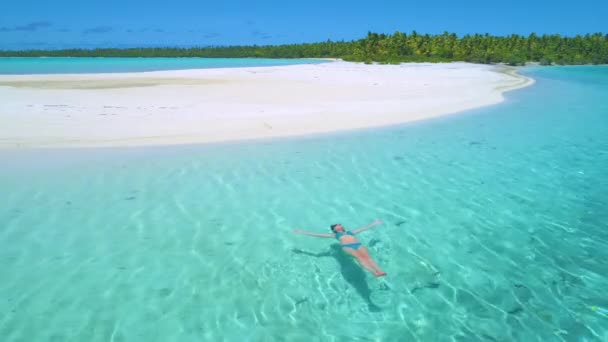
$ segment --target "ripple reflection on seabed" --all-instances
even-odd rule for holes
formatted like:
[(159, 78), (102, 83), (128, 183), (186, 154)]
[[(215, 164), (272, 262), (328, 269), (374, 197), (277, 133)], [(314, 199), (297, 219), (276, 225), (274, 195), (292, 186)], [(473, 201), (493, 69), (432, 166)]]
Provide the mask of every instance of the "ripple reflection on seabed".
[[(293, 253), (311, 256), (319, 258), (322, 257), (333, 257), (338, 263), (340, 267), (340, 271), (343, 277), (357, 292), (368, 305), (368, 307), (371, 312), (379, 312), (383, 310), (371, 300), (372, 291), (367, 283), (365, 271), (353, 260), (355, 259), (344, 252), (339, 244), (332, 244), (327, 252), (314, 253), (301, 250), (296, 248), (292, 249)], [(385, 284), (383, 290), (388, 290), (388, 288)]]

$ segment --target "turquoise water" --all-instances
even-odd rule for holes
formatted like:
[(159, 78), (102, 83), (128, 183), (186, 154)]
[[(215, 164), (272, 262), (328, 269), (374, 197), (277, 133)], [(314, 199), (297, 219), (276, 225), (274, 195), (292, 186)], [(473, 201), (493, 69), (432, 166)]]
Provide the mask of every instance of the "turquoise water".
[[(608, 117), (608, 67), (528, 68), (527, 73), (539, 81), (532, 87), (509, 93), (506, 103), (450, 117), (388, 128), (300, 138), (197, 146), (78, 150), (0, 151), (2, 204), (0, 210), (0, 335), (3, 341), (532, 341), (608, 341), (608, 317), (590, 307), (608, 308)], [(377, 219), (386, 223), (359, 236), (389, 276), (378, 279), (366, 274), (336, 247), (336, 241), (292, 234), (294, 228), (327, 233), (331, 223), (340, 222), (353, 229)]]
[(177, 70), (211, 68), (248, 67), (292, 65), (297, 64), (314, 64), (323, 62), (322, 60), (306, 59), (274, 59), (252, 58), (56, 58), (0, 57), (0, 74), (53, 74), (76, 73), (106, 73), (139, 72), (167, 70)]

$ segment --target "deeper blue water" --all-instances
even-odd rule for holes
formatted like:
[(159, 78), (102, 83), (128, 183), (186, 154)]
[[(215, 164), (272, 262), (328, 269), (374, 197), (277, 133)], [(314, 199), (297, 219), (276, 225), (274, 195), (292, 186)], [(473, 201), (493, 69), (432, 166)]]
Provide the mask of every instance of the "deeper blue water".
[(49, 58), (11, 57), (0, 57), (0, 74), (58, 74), (91, 73), (112, 73), (135, 72), (213, 68), (248, 67), (292, 65), (297, 64), (312, 64), (324, 62), (322, 60), (306, 59), (275, 59), (253, 58), (69, 58), (57, 57)]
[[(608, 317), (591, 306), (608, 309), (608, 67), (551, 67), (524, 69), (537, 82), (534, 86), (509, 93), (505, 103), (443, 118), (387, 128), (297, 138), (219, 144), (144, 148), (0, 151), (0, 335), (3, 341), (596, 341), (608, 341)], [(359, 237), (389, 276), (378, 280), (364, 272), (331, 240), (292, 234), (292, 228), (328, 233), (330, 224), (339, 222), (352, 229), (377, 219), (386, 222)]]

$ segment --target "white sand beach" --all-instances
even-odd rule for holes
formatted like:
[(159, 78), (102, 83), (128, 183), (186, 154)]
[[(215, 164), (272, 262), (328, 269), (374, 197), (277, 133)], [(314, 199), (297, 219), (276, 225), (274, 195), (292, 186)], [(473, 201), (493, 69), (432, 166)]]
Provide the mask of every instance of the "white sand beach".
[(382, 65), (372, 65), (335, 61), (330, 63), (271, 67), (208, 69), (112, 74), (45, 75), (0, 75), (0, 148), (89, 147), (156, 145), (211, 142), (300, 135), (397, 124), (449, 114), (501, 102), (505, 91), (529, 85), (533, 80), (516, 74), (513, 68), (462, 63)]

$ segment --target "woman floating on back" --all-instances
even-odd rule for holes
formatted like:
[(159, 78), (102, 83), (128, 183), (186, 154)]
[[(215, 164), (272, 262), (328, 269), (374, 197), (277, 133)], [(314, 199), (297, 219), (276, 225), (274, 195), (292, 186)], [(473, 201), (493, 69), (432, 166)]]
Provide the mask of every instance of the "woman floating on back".
[(295, 233), (303, 234), (311, 236), (326, 238), (336, 238), (341, 244), (343, 251), (355, 257), (362, 266), (377, 277), (384, 276), (386, 275), (371, 257), (366, 247), (361, 244), (355, 237), (355, 234), (362, 232), (382, 223), (382, 222), (378, 220), (367, 226), (350, 231), (346, 231), (344, 227), (340, 224), (334, 224), (330, 226), (333, 233), (335, 234), (322, 234), (298, 230), (294, 230)]

